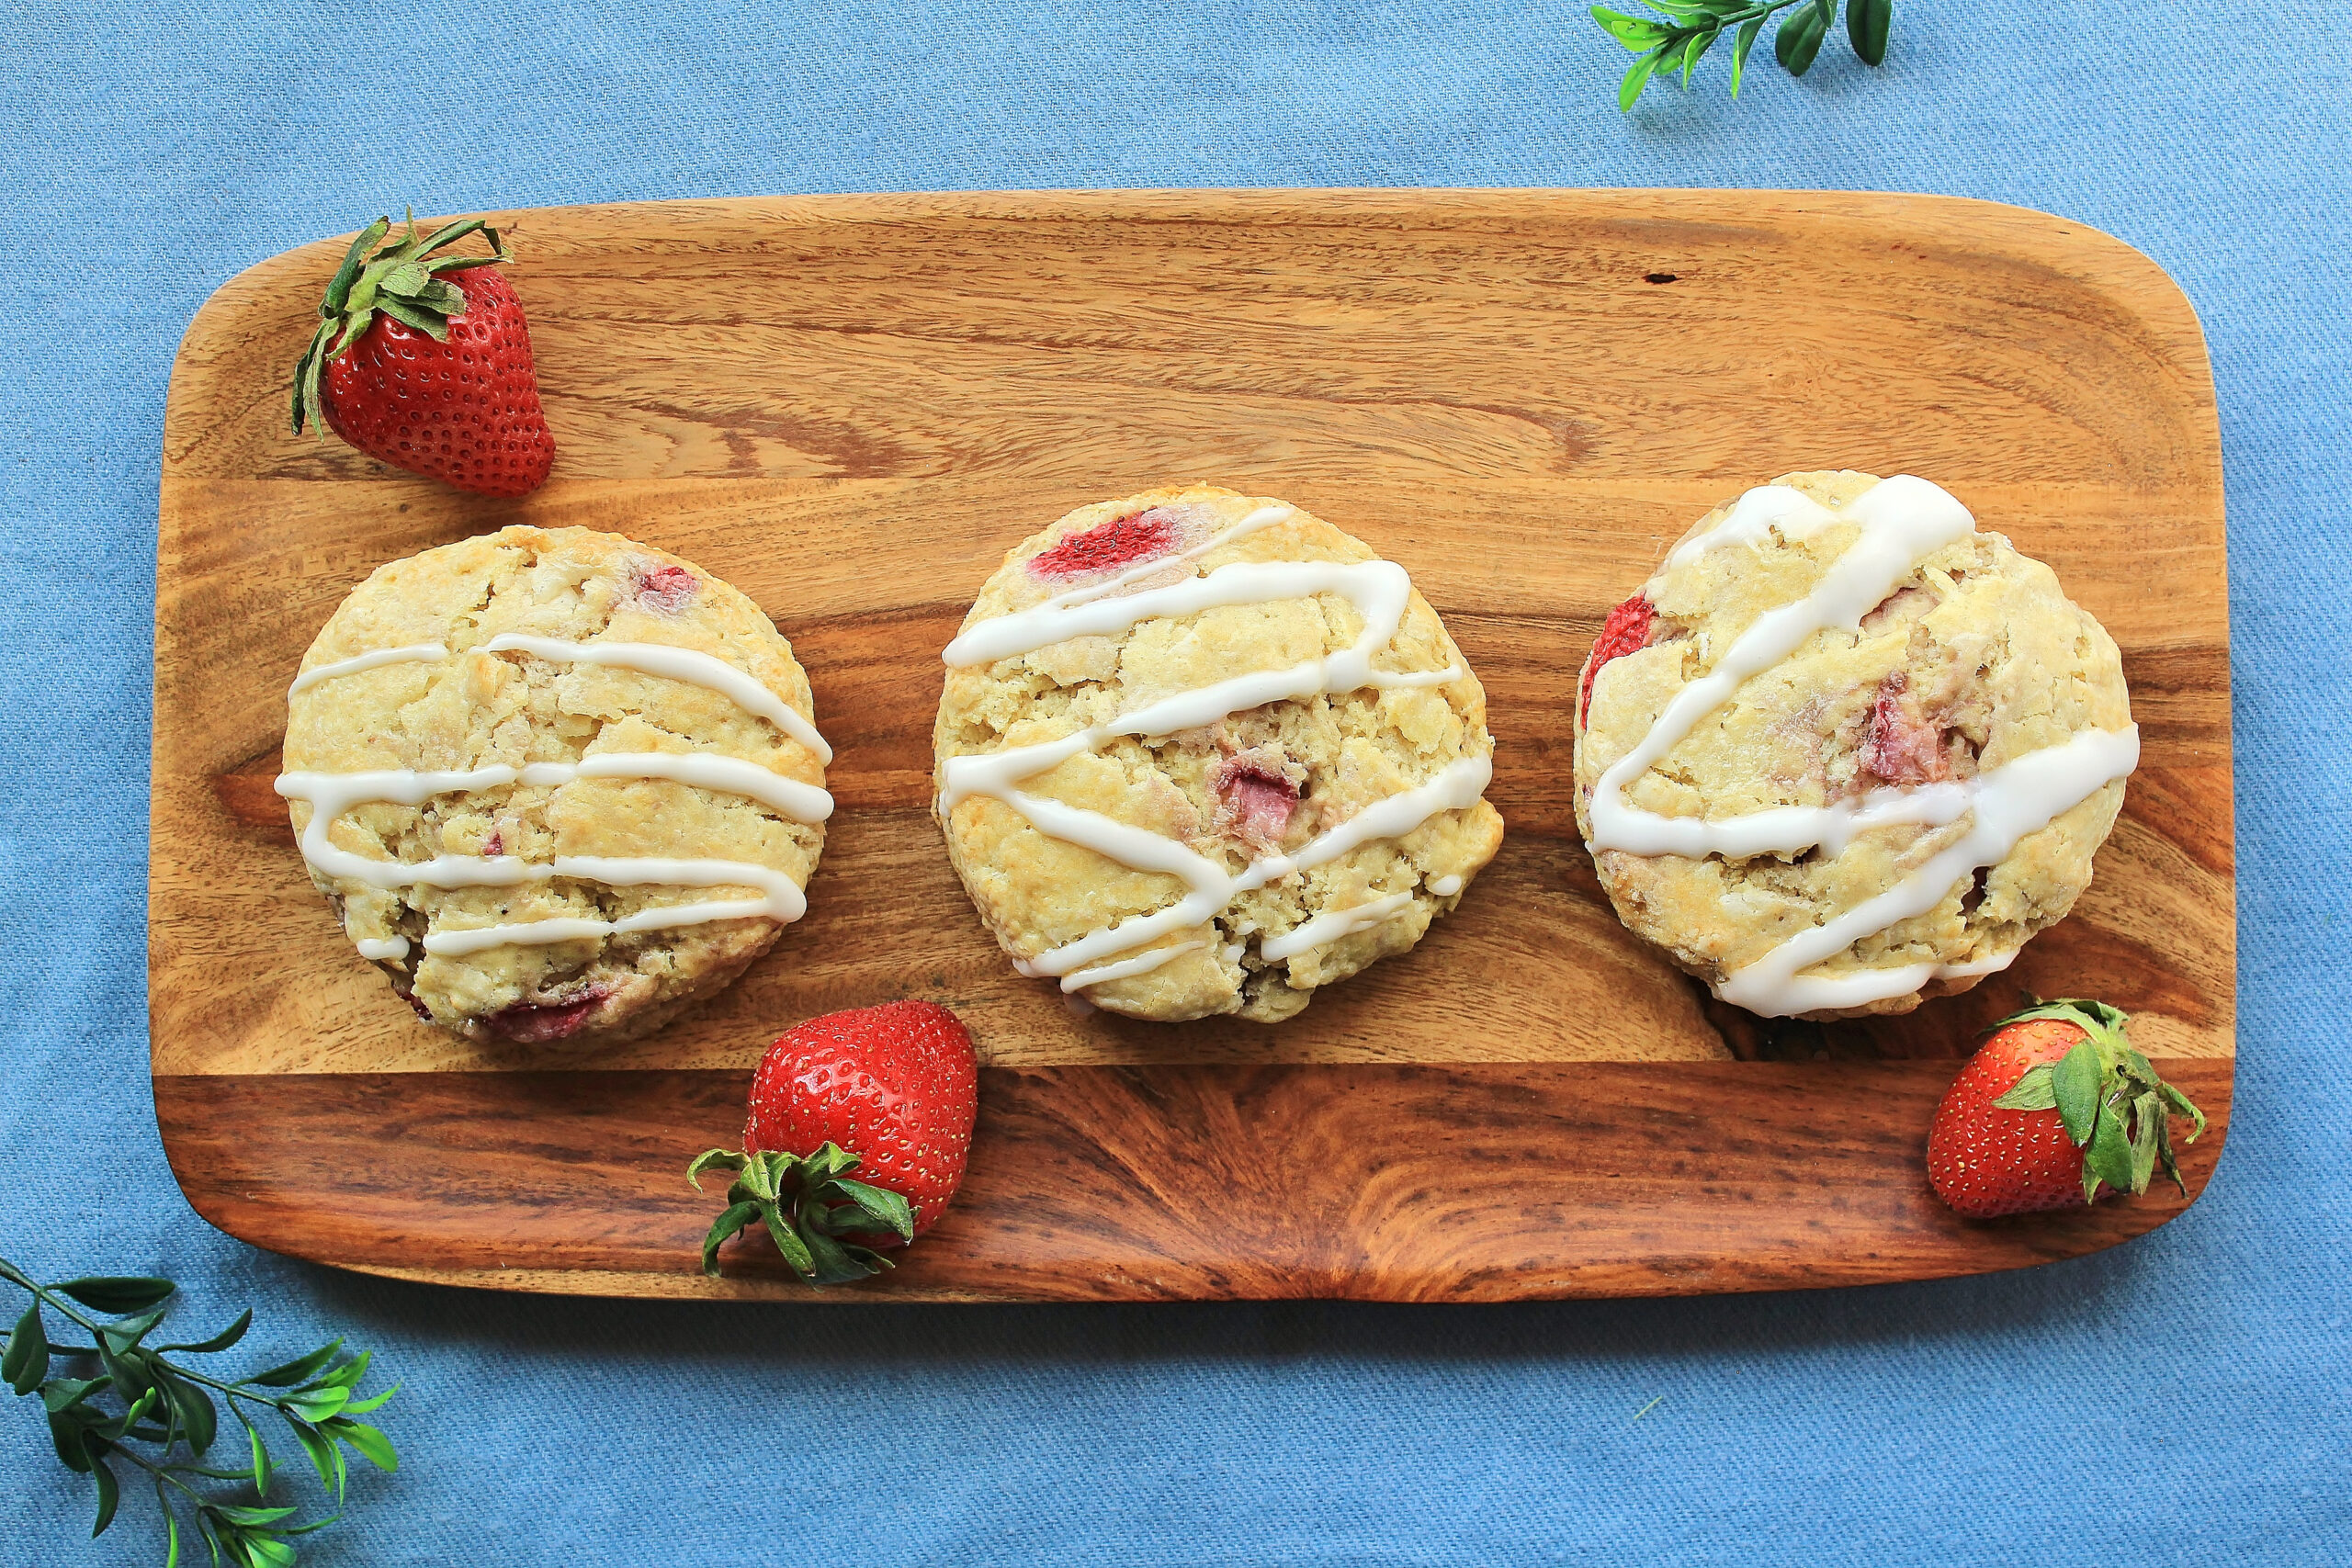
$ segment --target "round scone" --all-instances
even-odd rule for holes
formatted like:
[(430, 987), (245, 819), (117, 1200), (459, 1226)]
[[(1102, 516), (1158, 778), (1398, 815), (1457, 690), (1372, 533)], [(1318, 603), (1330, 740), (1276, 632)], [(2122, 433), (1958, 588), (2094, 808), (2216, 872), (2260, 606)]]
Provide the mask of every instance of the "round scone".
[(1175, 1021), (1227, 1013), (1272, 1022), (1300, 1011), (1317, 988), (1412, 947), (1498, 850), (1503, 822), (1484, 798), (1492, 750), (1481, 686), (1406, 573), (1344, 532), (1280, 502), (1200, 486), (1156, 491), (1076, 510), (1009, 552), (952, 642), (935, 734), (937, 807), (955, 866), (986, 923), (1024, 975), (1049, 976), (1102, 1008), (1139, 1018)]
[(1575, 751), (1577, 816), (1604, 887), (1623, 920), (1728, 1000), (1762, 1015), (1823, 1018), (1902, 1012), (2007, 966), (2029, 937), (2064, 917), (2091, 879), (2093, 855), (2110, 829), (2139, 753), (2117, 647), (2095, 619), (2066, 598), (2051, 569), (1983, 531), (1954, 497), (1921, 479), (1819, 471), (1788, 476), (1702, 518), (1642, 591), (1613, 612), (1581, 675)]
[(348, 935), (424, 1018), (477, 1039), (634, 1038), (725, 986), (800, 915), (832, 803), (821, 785), (831, 753), (812, 724), (810, 688), (788, 645), (752, 602), (725, 582), (657, 549), (588, 529), (514, 526), (383, 566), (351, 593), (316, 637), (290, 693), (283, 794), (313, 881), (334, 902)]

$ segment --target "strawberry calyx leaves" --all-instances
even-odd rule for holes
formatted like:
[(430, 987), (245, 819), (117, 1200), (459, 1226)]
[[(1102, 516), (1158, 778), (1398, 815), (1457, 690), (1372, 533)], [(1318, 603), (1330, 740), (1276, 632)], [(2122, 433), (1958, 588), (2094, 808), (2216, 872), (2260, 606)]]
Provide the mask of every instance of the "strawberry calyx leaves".
[(691, 1161), (686, 1176), (699, 1192), (701, 1173), (715, 1168), (738, 1173), (726, 1196), (729, 1206), (715, 1220), (702, 1245), (703, 1273), (720, 1278), (718, 1252), (723, 1243), (756, 1224), (763, 1225), (789, 1266), (812, 1287), (848, 1282), (895, 1266), (889, 1257), (851, 1237), (888, 1231), (909, 1242), (914, 1235), (914, 1213), (903, 1195), (848, 1178), (861, 1158), (829, 1141), (806, 1156), (777, 1151), (709, 1149)]
[[(497, 231), (480, 218), (459, 220), (422, 236), (410, 209), (403, 239), (384, 245), (392, 226), (388, 217), (380, 217), (356, 236), (319, 307), (320, 322), (295, 369), (291, 423), (298, 435), (308, 422), (323, 414), (320, 383), (326, 364), (345, 355), (366, 333), (378, 311), (443, 344), (448, 341), (448, 320), (465, 311), (467, 297), (443, 274), (510, 262)], [(493, 254), (433, 254), (479, 231), (487, 237)]]
[(2183, 1141), (2193, 1143), (2208, 1125), (2204, 1114), (2187, 1096), (2163, 1079), (2146, 1057), (2130, 1045), (2126, 1033), (2127, 1015), (2103, 1001), (2064, 998), (2039, 1004), (2005, 1019), (1995, 1030), (2046, 1019), (2077, 1025), (2086, 1034), (2063, 1058), (2029, 1068), (2008, 1091), (1992, 1102), (1997, 1108), (2018, 1111), (2054, 1110), (2067, 1136), (2084, 1154), (2083, 1184), (2086, 1203), (2094, 1201), (2101, 1185), (2135, 1195), (2144, 1193), (2157, 1168), (2185, 1194), (2187, 1190), (2173, 1152), (2169, 1121), (2175, 1114), (2190, 1120), (2193, 1127)]

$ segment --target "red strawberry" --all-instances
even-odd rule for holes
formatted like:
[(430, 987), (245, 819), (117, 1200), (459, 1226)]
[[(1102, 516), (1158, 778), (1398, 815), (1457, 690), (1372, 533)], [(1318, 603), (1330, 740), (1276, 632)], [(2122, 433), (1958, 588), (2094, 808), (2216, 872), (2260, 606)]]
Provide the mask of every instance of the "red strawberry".
[(690, 1180), (711, 1167), (741, 1172), (704, 1245), (704, 1271), (717, 1275), (717, 1247), (753, 1222), (763, 1222), (794, 1269), (817, 1285), (864, 1277), (891, 1264), (875, 1249), (912, 1240), (937, 1220), (963, 1179), (977, 1107), (977, 1061), (970, 1035), (949, 1010), (927, 1001), (901, 1001), (822, 1016), (792, 1028), (771, 1045), (753, 1077), (742, 1153), (711, 1149), (689, 1166)]
[(1645, 647), (1654, 626), (1655, 607), (1639, 593), (1612, 609), (1582, 671), (1577, 715), (1579, 729), (1585, 726), (1594, 680), (1601, 668), (1613, 659)]
[(1936, 1193), (1963, 1217), (1984, 1218), (2060, 1208), (2094, 1200), (2101, 1185), (2140, 1195), (2158, 1165), (2185, 1191), (2171, 1146), (2169, 1117), (2193, 1118), (2192, 1142), (2206, 1127), (2202, 1113), (2125, 1040), (2126, 1015), (2100, 1001), (2066, 999), (2036, 1006), (2002, 1021), (1973, 1056), (1939, 1105), (1927, 1142), (1928, 1176)]
[[(412, 215), (404, 240), (375, 249), (390, 227), (380, 218), (356, 238), (320, 306), (321, 323), (296, 368), (292, 418), (298, 434), (314, 414), (356, 448), (392, 465), (479, 493), (515, 498), (539, 486), (549, 471), (555, 448), (540, 404), (526, 321), (510, 283), (491, 266), (508, 260), (496, 231), (480, 220), (460, 220), (420, 238)], [(478, 230), (486, 234), (495, 254), (432, 255), (434, 252)]]

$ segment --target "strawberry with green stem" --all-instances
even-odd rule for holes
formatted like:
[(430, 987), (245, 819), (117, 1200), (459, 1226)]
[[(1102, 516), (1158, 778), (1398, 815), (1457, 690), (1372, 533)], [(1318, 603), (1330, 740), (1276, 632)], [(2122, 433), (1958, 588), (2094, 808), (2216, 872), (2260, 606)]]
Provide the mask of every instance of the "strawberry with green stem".
[(2156, 1168), (2186, 1192), (2173, 1149), (2169, 1122), (2176, 1116), (2191, 1120), (2190, 1142), (2207, 1126), (2203, 1113), (2127, 1042), (2125, 1013), (2101, 1001), (2068, 998), (2040, 1004), (2002, 1021), (1965, 1066), (1938, 1107), (1928, 1141), (1928, 1173), (1935, 1192), (1962, 1216), (1982, 1219), (2094, 1201), (2102, 1186), (2135, 1195), (2144, 1193)]
[[(391, 222), (381, 217), (356, 236), (320, 304), (320, 322), (295, 369), (291, 420), (297, 434), (315, 419), (363, 452), (399, 468), (487, 495), (514, 498), (537, 488), (549, 472), (555, 447), (540, 404), (526, 323), (512, 286), (493, 266), (511, 260), (496, 231), (481, 219), (460, 220), (422, 236), (411, 214), (404, 238), (384, 244)], [(487, 237), (492, 254), (448, 252), (445, 248), (478, 231)]]
[(718, 1276), (719, 1247), (754, 1225), (763, 1228), (795, 1272), (815, 1286), (854, 1280), (894, 1265), (884, 1250), (911, 1242), (936, 1222), (960, 1183), (967, 1164), (977, 1106), (977, 1059), (970, 1035), (947, 1008), (911, 999), (824, 1015), (790, 1029), (769, 1047), (753, 1077), (741, 1152), (712, 1148), (689, 1164), (688, 1178), (699, 1190), (702, 1171), (716, 1168), (737, 1173), (728, 1202), (703, 1242), (703, 1271)]

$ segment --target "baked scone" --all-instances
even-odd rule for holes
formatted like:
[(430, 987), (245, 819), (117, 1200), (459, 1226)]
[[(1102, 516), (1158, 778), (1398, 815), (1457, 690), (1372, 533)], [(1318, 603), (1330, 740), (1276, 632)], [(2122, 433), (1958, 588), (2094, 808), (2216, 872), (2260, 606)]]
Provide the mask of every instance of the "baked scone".
[(786, 641), (756, 605), (728, 584), (658, 549), (588, 529), (514, 526), (383, 566), (353, 592), (317, 636), (290, 692), (283, 794), (313, 881), (333, 900), (348, 935), (424, 1018), (477, 1039), (634, 1038), (729, 983), (800, 915), (832, 803), (822, 786), (830, 751), (813, 726), (810, 686)]
[(1637, 595), (1617, 609), (1582, 671), (1575, 750), (1577, 816), (1603, 886), (1623, 920), (1728, 1000), (1762, 1015), (1821, 1018), (1902, 1012), (2008, 965), (2028, 938), (2064, 917), (2091, 879), (2093, 854), (2110, 830), (2139, 752), (2117, 648), (2097, 620), (2066, 598), (2052, 570), (1976, 525), (1959, 501), (1926, 480), (1845, 472), (1792, 474), (1707, 513)]
[(1492, 769), (1483, 691), (1442, 625), (1399, 568), (1339, 529), (1282, 502), (1194, 485), (1080, 508), (1016, 547), (989, 581), (944, 657), (948, 666), (935, 732), (937, 808), (954, 863), (984, 921), (1023, 974), (1050, 977), (1100, 1007), (1134, 1017), (1174, 1021), (1227, 1013), (1270, 1022), (1299, 1012), (1316, 989), (1412, 947), (1498, 848), (1503, 822), (1482, 796)]

